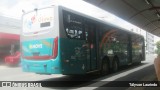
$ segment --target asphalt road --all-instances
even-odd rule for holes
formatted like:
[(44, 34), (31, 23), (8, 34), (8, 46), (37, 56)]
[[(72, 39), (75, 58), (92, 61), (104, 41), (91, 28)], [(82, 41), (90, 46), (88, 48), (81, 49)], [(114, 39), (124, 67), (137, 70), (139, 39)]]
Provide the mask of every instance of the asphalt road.
[[(134, 65), (121, 67), (119, 71), (115, 73), (111, 73), (111, 74), (105, 76), (101, 76), (96, 74), (92, 75), (74, 76), (56, 75), (42, 75), (31, 73), (22, 72), (21, 68), (19, 67), (9, 67), (4, 65), (0, 65), (0, 81), (55, 81), (50, 83), (54, 84), (54, 87), (50, 87), (32, 88), (25, 88), (27, 87), (19, 88), (0, 88), (2, 90), (43, 90), (49, 90), (58, 89), (62, 90), (66, 89), (68, 90), (72, 89), (83, 90), (118, 90), (153, 90), (157, 90), (160, 88), (154, 87), (155, 88), (145, 87), (121, 87), (121, 83), (125, 83), (126, 82), (128, 83), (134, 81), (155, 81), (157, 80), (153, 64), (153, 59), (157, 56), (153, 55), (147, 55), (146, 57), (146, 61), (142, 62), (142, 64), (136, 65), (136, 64)], [(112, 86), (116, 85), (115, 86), (115, 87)], [(58, 81), (60, 82), (55, 82)], [(66, 81), (68, 82), (63, 82)]]

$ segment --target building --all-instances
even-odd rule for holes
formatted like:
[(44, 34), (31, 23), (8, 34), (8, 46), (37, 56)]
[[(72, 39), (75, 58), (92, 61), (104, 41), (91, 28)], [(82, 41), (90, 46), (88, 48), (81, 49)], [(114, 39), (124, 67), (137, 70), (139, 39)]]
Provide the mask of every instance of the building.
[(154, 35), (150, 33), (146, 32), (146, 52), (149, 54), (153, 54), (155, 52), (154, 45)]
[(15, 53), (18, 49), (19, 51), (19, 45), (20, 37), (19, 33), (20, 35), (21, 25), (21, 20), (10, 18), (2, 16), (0, 16), (0, 59), (2, 59), (7, 55), (14, 54), (14, 51)]

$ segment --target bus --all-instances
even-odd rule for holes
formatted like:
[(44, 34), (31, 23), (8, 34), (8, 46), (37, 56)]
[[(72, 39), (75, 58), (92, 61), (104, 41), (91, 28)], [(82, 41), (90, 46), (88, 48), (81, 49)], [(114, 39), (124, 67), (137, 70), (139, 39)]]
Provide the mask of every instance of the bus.
[(32, 11), (25, 13), (22, 18), (23, 23), (22, 28), (20, 43), (21, 43), (21, 60), (22, 70), (25, 72), (31, 72), (39, 74), (53, 74), (74, 75), (78, 75), (87, 74), (95, 72), (100, 72), (103, 74), (107, 74), (111, 71), (116, 72), (120, 66), (129, 65), (133, 63), (141, 63), (142, 60), (145, 60), (145, 50), (144, 37), (135, 33), (129, 31), (112, 24), (81, 13), (67, 8), (63, 6), (56, 6), (52, 5), (54, 6), (39, 9), (35, 9)]

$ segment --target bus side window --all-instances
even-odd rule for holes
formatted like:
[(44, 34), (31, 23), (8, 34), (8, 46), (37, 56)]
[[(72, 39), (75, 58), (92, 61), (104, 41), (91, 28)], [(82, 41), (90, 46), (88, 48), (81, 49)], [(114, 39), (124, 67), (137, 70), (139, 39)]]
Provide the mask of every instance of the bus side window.
[(66, 34), (69, 38), (74, 39), (78, 39), (83, 40), (86, 38), (84, 36), (85, 32), (84, 34), (83, 23), (83, 17), (80, 16), (75, 14), (70, 13), (66, 11), (64, 11), (64, 17), (63, 15), (64, 19), (64, 28), (66, 32)]

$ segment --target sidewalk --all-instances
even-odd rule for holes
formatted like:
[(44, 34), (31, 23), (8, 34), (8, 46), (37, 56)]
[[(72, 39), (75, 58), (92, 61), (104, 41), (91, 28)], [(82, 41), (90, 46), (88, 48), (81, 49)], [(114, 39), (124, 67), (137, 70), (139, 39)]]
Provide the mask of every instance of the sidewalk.
[[(132, 87), (130, 88), (126, 90), (160, 90), (160, 87)], [(146, 60), (142, 62), (145, 63), (154, 63), (154, 59), (158, 56), (155, 54), (146, 54)], [(156, 73), (154, 73), (150, 76), (146, 77), (141, 80), (142, 81), (157, 81)], [(148, 73), (149, 73), (149, 72), (148, 71)]]

